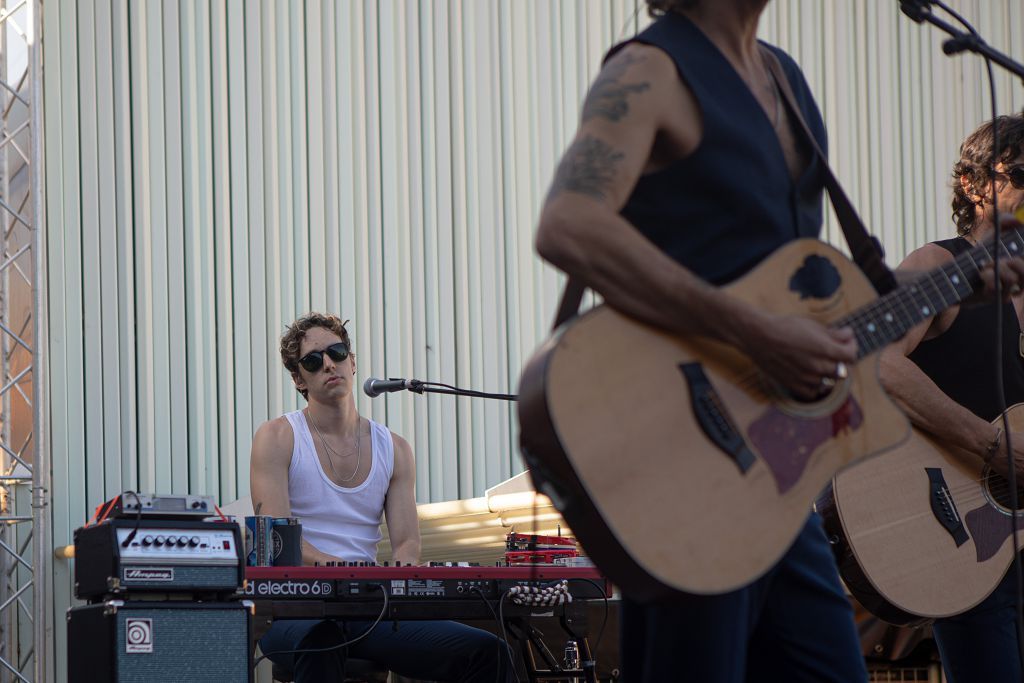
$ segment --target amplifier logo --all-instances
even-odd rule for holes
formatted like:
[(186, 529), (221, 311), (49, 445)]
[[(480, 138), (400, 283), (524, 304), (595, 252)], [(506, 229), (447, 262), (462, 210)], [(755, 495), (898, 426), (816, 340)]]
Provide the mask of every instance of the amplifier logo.
[(126, 653), (153, 653), (153, 646), (152, 619), (148, 618), (126, 618)]
[(267, 579), (248, 580), (244, 591), (246, 595), (258, 597), (303, 597), (307, 596), (316, 597), (325, 597), (333, 594), (333, 584), (328, 581), (312, 580), (302, 581)]
[(174, 568), (123, 568), (123, 580), (126, 582), (137, 582), (141, 581), (156, 582), (170, 582), (174, 581)]

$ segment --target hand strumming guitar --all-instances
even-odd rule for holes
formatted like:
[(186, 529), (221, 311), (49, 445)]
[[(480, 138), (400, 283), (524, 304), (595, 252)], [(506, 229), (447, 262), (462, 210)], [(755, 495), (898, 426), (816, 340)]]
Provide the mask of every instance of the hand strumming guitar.
[(757, 367), (800, 399), (812, 400), (820, 396), (834, 381), (845, 376), (846, 366), (857, 361), (857, 342), (851, 328), (832, 329), (806, 317), (791, 315), (782, 316), (759, 312), (753, 317), (752, 324), (745, 329), (736, 346), (754, 360)]

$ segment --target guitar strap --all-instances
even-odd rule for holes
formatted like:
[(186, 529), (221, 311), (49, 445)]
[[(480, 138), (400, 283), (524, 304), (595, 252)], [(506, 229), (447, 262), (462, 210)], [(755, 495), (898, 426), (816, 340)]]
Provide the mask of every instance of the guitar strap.
[[(793, 119), (798, 122), (803, 135), (824, 168), (826, 188), (848, 244), (854, 261), (865, 274), (880, 295), (886, 294), (897, 286), (895, 277), (890, 269), (885, 265), (882, 247), (877, 238), (869, 235), (864, 225), (831, 169), (825, 155), (807, 124), (797, 103), (789, 82), (775, 54), (763, 46), (761, 48), (772, 75)], [(577, 313), (586, 287), (576, 278), (570, 276), (563, 291), (552, 329), (556, 328)]]
[(878, 293), (884, 295), (897, 287), (896, 278), (884, 262), (883, 248), (877, 238), (869, 235), (864, 225), (831, 169), (826, 157), (808, 126), (797, 104), (788, 79), (785, 75), (776, 55), (763, 45), (762, 50), (773, 76), (793, 118), (799, 123), (800, 127), (825, 171), (825, 187), (842, 228), (854, 261), (866, 275)]

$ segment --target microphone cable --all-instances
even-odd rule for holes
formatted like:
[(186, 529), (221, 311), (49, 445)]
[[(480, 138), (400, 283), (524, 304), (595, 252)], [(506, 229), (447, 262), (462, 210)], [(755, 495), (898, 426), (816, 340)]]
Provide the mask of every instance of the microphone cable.
[[(983, 54), (989, 83), (993, 138), (989, 169), (991, 184), (995, 233), (993, 267), (996, 307), (996, 350), (995, 357), (997, 402), (1001, 412), (1003, 436), (1007, 454), (1011, 515), (1011, 531), (1013, 550), (1012, 566), (1015, 578), (1015, 614), (1018, 655), (1024, 663), (1024, 588), (1020, 555), (1020, 547), (1017, 522), (1019, 518), (1016, 467), (1012, 444), (1005, 392), (1003, 366), (1003, 303), (998, 269), (1000, 260), (1001, 232), (998, 198), (996, 187), (996, 167), (1000, 150), (999, 145), (998, 114), (995, 81), (991, 59)], [(947, 13), (963, 26), (978, 41), (983, 40), (977, 30), (959, 14), (940, 0), (934, 0), (933, 4)]]

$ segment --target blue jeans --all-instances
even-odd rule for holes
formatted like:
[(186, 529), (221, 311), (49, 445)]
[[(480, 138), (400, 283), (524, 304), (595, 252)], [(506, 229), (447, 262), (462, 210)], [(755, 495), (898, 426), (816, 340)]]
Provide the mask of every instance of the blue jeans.
[(361, 635), (372, 622), (338, 622), (330, 620), (276, 620), (260, 641), (260, 648), (273, 662), (289, 667), (294, 673), (296, 683), (343, 682), (345, 660), (348, 656), (380, 663), (391, 671), (410, 678), (467, 683), (502, 683), (510, 678), (509, 650), (500, 639), (485, 631), (450, 621), (415, 621), (399, 622), (397, 630), (391, 621), (379, 623), (370, 635), (351, 646), (326, 652), (276, 655), (271, 653), (306, 648), (323, 648), (332, 646)]
[(1012, 567), (991, 595), (974, 608), (960, 615), (934, 621), (933, 632), (939, 651), (946, 677), (950, 683), (1020, 683), (1024, 678), (1017, 643), (1015, 613), (1015, 574)]
[(761, 578), (741, 590), (714, 596), (686, 596), (672, 605), (643, 605), (624, 599), (622, 629), (623, 683), (650, 683), (668, 681), (691, 681), (705, 683), (741, 683), (752, 681), (785, 681), (815, 683), (864, 683), (867, 674), (853, 618), (852, 607), (841, 586), (833, 556), (818, 515), (813, 513), (797, 538), (780, 562)]

